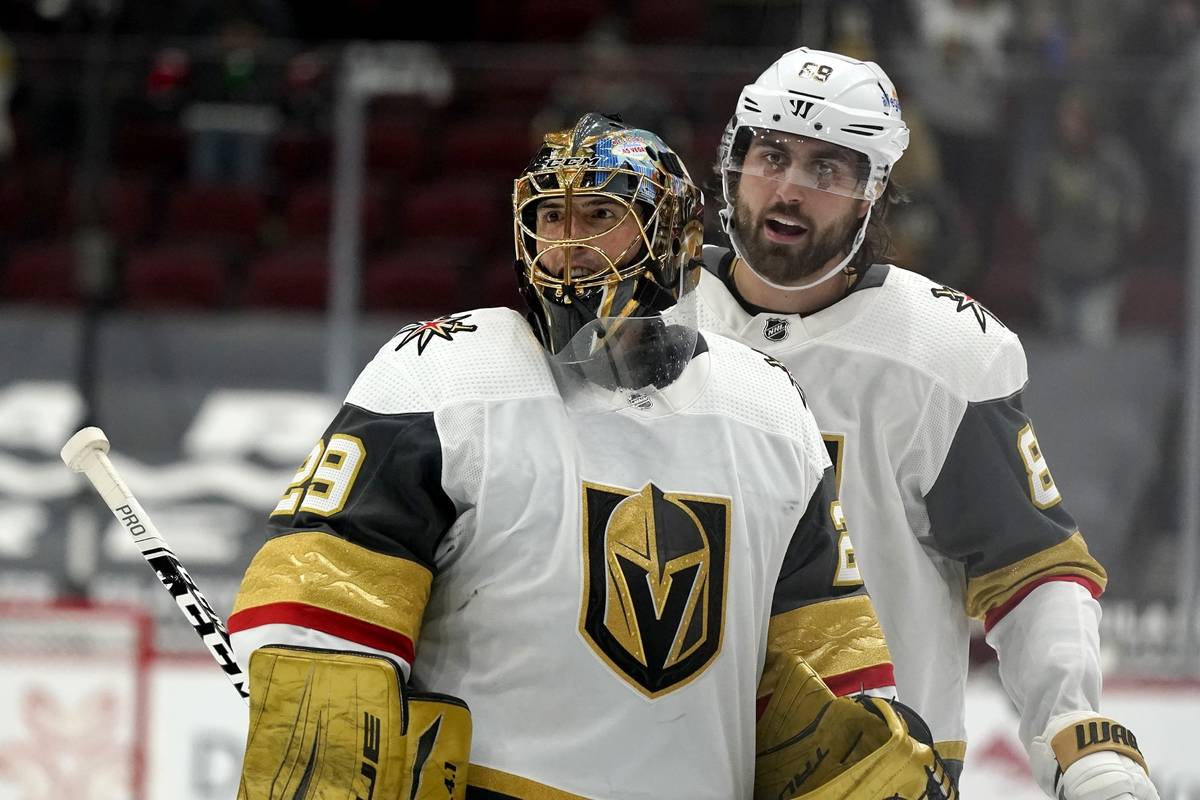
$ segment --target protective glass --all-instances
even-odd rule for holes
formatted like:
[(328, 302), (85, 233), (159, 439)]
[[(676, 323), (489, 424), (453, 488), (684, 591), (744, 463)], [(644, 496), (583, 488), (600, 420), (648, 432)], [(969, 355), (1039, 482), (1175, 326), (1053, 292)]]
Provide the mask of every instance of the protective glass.
[(862, 153), (834, 143), (765, 128), (743, 127), (737, 133), (730, 160), (724, 169), (735, 173), (822, 191), (850, 198), (865, 199), (868, 194), (870, 171), (869, 159)]
[(559, 352), (550, 357), (551, 367), (567, 407), (573, 413), (590, 414), (626, 411), (651, 416), (665, 416), (689, 406), (703, 388), (705, 380), (692, 363), (698, 341), (696, 293), (688, 293), (678, 304), (660, 314), (636, 317), (598, 317), (582, 327)]

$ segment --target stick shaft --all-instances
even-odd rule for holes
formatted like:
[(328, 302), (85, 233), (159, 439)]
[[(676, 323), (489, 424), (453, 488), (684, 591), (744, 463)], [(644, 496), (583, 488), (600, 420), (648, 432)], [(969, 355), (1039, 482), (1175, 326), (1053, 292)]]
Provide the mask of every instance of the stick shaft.
[(245, 677), (237, 661), (224, 623), (201, 592), (174, 552), (162, 537), (145, 510), (136, 499), (103, 450), (92, 450), (80, 459), (76, 468), (85, 474), (119, 522), (130, 534), (142, 555), (155, 571), (158, 577), (234, 687), (244, 699), (248, 699)]

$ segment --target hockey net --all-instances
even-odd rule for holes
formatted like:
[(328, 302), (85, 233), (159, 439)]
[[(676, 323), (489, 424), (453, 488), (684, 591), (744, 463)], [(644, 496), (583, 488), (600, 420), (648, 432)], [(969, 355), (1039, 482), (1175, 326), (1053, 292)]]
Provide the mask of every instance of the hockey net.
[(7, 800), (142, 800), (147, 684), (152, 632), (150, 619), (138, 609), (108, 606), (80, 606), (56, 604), (0, 603), (0, 720), (6, 721), (0, 728), (0, 798)]

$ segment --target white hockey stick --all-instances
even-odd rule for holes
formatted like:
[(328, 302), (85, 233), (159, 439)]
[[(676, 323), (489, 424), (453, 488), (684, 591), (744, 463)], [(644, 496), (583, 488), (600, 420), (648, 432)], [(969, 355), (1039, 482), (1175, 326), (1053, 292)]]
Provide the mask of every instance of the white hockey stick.
[(115, 517), (132, 536), (142, 555), (156, 572), (160, 581), (172, 596), (185, 616), (240, 695), (245, 699), (249, 699), (245, 677), (237, 661), (224, 623), (197, 587), (188, 573), (115, 469), (108, 457), (109, 442), (103, 431), (96, 427), (87, 427), (74, 434), (62, 448), (61, 457), (71, 470), (85, 474)]

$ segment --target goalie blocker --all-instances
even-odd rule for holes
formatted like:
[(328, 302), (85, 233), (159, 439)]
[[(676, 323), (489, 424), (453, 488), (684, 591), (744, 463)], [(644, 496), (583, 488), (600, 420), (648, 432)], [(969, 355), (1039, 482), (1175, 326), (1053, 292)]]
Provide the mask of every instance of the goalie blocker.
[(393, 798), (409, 800), (465, 800), (472, 719), (466, 704), (456, 697), (410, 693), (394, 663), (382, 657), (353, 653), (278, 646), (256, 649), (250, 660), (250, 723), (238, 800)]
[(777, 676), (763, 684), (760, 691), (770, 694), (756, 729), (755, 800), (841, 800), (848, 798), (903, 800), (959, 800), (957, 787), (934, 748), (928, 727), (915, 712), (901, 704), (870, 696), (836, 697), (803, 659), (789, 652), (771, 653), (763, 676)]

